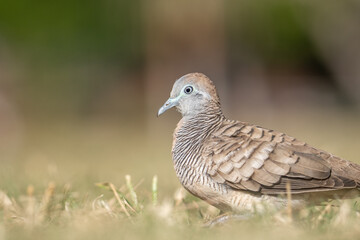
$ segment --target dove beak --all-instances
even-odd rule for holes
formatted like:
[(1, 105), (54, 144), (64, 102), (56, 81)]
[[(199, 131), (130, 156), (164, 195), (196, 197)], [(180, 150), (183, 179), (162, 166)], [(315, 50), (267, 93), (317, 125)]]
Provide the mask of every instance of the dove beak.
[(178, 98), (169, 98), (165, 103), (159, 110), (157, 115), (158, 117), (165, 112), (173, 107), (178, 105)]

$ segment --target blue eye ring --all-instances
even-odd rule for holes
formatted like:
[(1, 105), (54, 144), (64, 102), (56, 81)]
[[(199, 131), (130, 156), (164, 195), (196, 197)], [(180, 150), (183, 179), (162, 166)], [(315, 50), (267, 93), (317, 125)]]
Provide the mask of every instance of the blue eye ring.
[(187, 94), (191, 94), (193, 91), (193, 87), (192, 86), (188, 86), (184, 88), (184, 93)]

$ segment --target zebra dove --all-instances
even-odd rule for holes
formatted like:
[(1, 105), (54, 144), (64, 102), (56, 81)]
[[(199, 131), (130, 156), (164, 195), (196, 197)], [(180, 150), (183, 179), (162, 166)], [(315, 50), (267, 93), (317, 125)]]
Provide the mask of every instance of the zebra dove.
[(173, 139), (172, 154), (176, 173), (181, 183), (189, 192), (212, 205), (224, 211), (233, 211), (254, 210), (266, 205), (276, 208), (281, 208), (287, 204), (287, 193), (291, 192), (292, 196), (291, 201), (292, 206), (300, 206), (312, 200), (325, 200), (357, 191), (360, 187), (360, 165), (345, 160), (326, 152), (312, 147), (305, 143), (283, 133), (238, 121), (228, 120), (222, 113), (220, 102), (216, 89), (212, 81), (202, 73), (190, 73), (178, 79), (175, 83), (171, 92), (170, 97), (158, 112), (158, 116), (174, 106), (183, 115), (175, 130)]

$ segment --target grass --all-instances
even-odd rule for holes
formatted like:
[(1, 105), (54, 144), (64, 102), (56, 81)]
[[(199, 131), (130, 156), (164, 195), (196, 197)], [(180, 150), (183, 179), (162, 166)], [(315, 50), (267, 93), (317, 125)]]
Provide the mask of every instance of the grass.
[[(360, 235), (360, 204), (359, 199), (326, 203), (320, 206), (309, 206), (298, 211), (286, 209), (259, 214), (245, 221), (230, 221), (224, 225), (211, 228), (203, 228), (204, 223), (218, 216), (219, 211), (189, 194), (181, 187), (176, 178), (170, 158), (171, 133), (176, 122), (170, 115), (169, 119), (160, 120), (158, 131), (155, 137), (148, 133), (145, 127), (140, 128), (139, 124), (129, 123), (126, 128), (121, 128), (119, 123), (60, 121), (46, 124), (33, 122), (27, 124), (20, 150), (14, 155), (12, 160), (0, 162), (0, 239), (167, 239), (287, 239), (357, 239)], [(336, 118), (328, 119), (329, 113), (322, 113), (300, 120), (293, 115), (281, 116), (277, 119), (262, 119), (262, 123), (253, 120), (260, 119), (256, 116), (244, 120), (287, 132), (318, 147), (350, 160), (356, 161), (360, 130), (357, 126), (359, 115), (345, 114), (335, 114)]]
[(135, 191), (140, 185), (133, 185), (130, 176), (126, 176), (122, 186), (118, 187), (111, 183), (98, 183), (94, 187), (100, 188), (103, 193), (94, 198), (84, 195), (67, 185), (57, 186), (53, 183), (49, 183), (42, 194), (36, 194), (33, 186), (29, 185), (25, 193), (14, 198), (0, 191), (0, 201), (3, 217), (0, 227), (0, 238), (7, 239), (103, 239), (204, 239), (228, 239), (238, 236), (237, 238), (268, 239), (303, 239), (356, 239), (360, 233), (359, 225), (360, 221), (360, 204), (354, 200), (350, 201), (337, 201), (320, 206), (310, 206), (299, 211), (289, 214), (288, 209), (262, 214), (256, 214), (247, 221), (230, 221), (223, 225), (210, 229), (202, 227), (204, 223), (218, 216), (220, 211), (189, 195), (180, 187), (172, 197), (158, 202), (157, 195), (156, 176), (154, 176), (152, 187), (147, 194), (140, 194)]

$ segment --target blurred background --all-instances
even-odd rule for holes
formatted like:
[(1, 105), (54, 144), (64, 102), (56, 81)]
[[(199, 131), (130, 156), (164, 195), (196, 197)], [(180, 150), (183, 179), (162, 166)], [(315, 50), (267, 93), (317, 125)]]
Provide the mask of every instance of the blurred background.
[(0, 187), (13, 191), (19, 190), (19, 180), (45, 185), (49, 180), (93, 187), (94, 181), (123, 181), (124, 174), (132, 174), (136, 180), (149, 179), (157, 173), (164, 189), (173, 189), (177, 181), (173, 169), (170, 153), (173, 129), (180, 117), (174, 110), (157, 119), (156, 112), (168, 97), (174, 81), (188, 72), (203, 72), (214, 81), (219, 91), (225, 114), (230, 118), (246, 121), (285, 132), (352, 161), (360, 161), (356, 151), (360, 146), (360, 5), (358, 0), (337, 1), (283, 0), (194, 1), (142, 0), (125, 1), (121, 0), (77, 0), (49, 1), (1, 0), (0, 8)]

